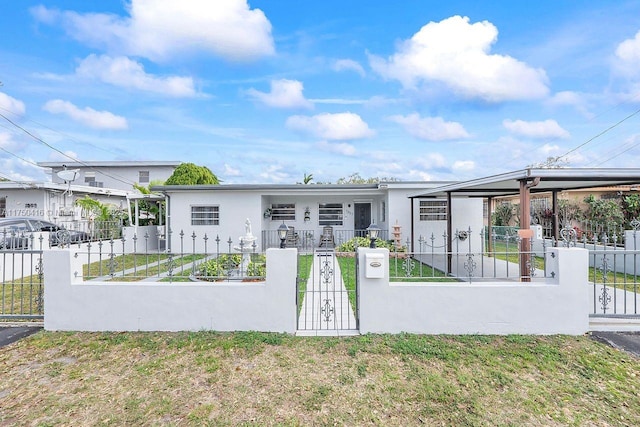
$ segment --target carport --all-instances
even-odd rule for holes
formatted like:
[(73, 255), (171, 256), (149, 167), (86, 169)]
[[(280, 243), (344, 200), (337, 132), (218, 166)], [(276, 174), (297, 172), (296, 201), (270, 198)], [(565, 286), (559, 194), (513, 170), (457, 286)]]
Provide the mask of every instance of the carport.
[[(520, 271), (521, 281), (530, 281), (527, 265), (531, 256), (524, 248), (529, 248), (532, 232), (529, 227), (531, 221), (530, 214), (530, 194), (545, 193), (552, 193), (552, 213), (553, 237), (557, 241), (559, 236), (558, 205), (558, 193), (562, 191), (603, 187), (628, 186), (640, 185), (640, 169), (636, 168), (558, 168), (554, 169), (536, 168), (527, 168), (522, 170), (446, 185), (421, 192), (410, 197), (411, 199), (438, 198), (447, 198), (447, 235), (452, 236), (452, 216), (451, 201), (453, 197), (471, 197), (488, 199), (488, 233), (491, 234), (492, 199), (499, 197), (519, 195), (521, 228), (518, 232), (520, 239)], [(452, 239), (448, 239), (447, 253), (452, 254)]]

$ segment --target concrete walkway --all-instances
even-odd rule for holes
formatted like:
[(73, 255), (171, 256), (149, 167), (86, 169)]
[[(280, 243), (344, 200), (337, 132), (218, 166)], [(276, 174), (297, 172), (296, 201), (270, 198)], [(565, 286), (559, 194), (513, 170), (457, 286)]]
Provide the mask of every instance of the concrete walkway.
[[(310, 336), (335, 336), (354, 335), (358, 334), (355, 315), (349, 300), (349, 293), (344, 284), (339, 264), (337, 259), (332, 251), (319, 251), (314, 254), (311, 274), (307, 282), (306, 289), (302, 298), (301, 307), (298, 319), (298, 328), (297, 335)], [(351, 296), (355, 298), (355, 293)]]

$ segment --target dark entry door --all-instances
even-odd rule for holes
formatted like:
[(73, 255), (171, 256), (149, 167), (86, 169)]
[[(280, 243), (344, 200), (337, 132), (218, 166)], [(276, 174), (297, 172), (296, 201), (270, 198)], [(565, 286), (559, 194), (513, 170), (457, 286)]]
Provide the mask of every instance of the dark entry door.
[(354, 224), (355, 236), (365, 237), (367, 233), (366, 230), (371, 223), (371, 203), (354, 203)]

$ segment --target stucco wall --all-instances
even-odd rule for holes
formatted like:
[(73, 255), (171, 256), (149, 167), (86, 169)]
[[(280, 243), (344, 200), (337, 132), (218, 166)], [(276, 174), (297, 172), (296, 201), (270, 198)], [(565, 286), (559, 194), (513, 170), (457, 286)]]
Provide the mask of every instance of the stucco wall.
[(73, 273), (81, 270), (81, 259), (75, 258), (72, 250), (45, 251), (44, 256), (45, 288), (45, 330), (110, 331), (197, 331), (201, 330), (234, 331), (249, 330), (293, 333), (296, 329), (296, 261), (297, 251), (293, 249), (272, 249), (267, 251), (267, 281), (258, 283), (208, 282), (173, 283), (149, 282), (84, 282)]
[(360, 333), (398, 333), (403, 332), (433, 334), (558, 334), (581, 335), (589, 330), (589, 317), (587, 275), (587, 251), (579, 248), (553, 248), (548, 250), (555, 255), (547, 268), (556, 273), (555, 278), (540, 282), (517, 283), (511, 282), (476, 283), (470, 284), (456, 282), (424, 283), (389, 283), (388, 268), (384, 267), (384, 278), (367, 279), (365, 257), (368, 252), (380, 253), (388, 263), (388, 252), (384, 249), (371, 249), (361, 248), (358, 254), (359, 270), (359, 287)]

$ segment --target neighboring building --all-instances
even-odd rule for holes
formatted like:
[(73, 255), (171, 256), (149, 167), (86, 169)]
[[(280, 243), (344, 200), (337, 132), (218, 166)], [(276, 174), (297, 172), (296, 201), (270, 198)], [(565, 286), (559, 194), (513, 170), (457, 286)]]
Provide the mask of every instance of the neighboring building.
[(93, 187), (44, 182), (17, 182), (7, 181), (0, 183), (0, 217), (31, 217), (54, 222), (59, 224), (82, 220), (80, 207), (76, 206), (75, 201), (88, 196), (104, 204), (113, 206), (119, 209), (128, 210), (128, 197), (132, 192), (115, 189), (97, 188)]
[(174, 171), (182, 162), (178, 161), (97, 161), (77, 162), (70, 161), (66, 162), (38, 162), (39, 167), (50, 168), (53, 183), (62, 183), (66, 181), (56, 174), (64, 169), (79, 170), (78, 175), (72, 184), (83, 185), (100, 188), (108, 188), (126, 190), (132, 190), (133, 182), (146, 187), (152, 181), (164, 181), (170, 177)]
[[(283, 223), (292, 228), (295, 234), (288, 244), (307, 249), (321, 245), (321, 237), (326, 226), (331, 228), (336, 246), (355, 236), (365, 236), (367, 227), (373, 222), (382, 229), (381, 237), (386, 240), (394, 238), (391, 232), (394, 226), (400, 226), (402, 244), (406, 246), (406, 241), (415, 242), (422, 236), (427, 239), (433, 234), (441, 241), (447, 229), (448, 212), (445, 198), (409, 198), (414, 193), (446, 184), (442, 182), (384, 182), (376, 184), (349, 184), (271, 185), (267, 184), (239, 185), (155, 186), (152, 190), (166, 195), (167, 205), (167, 225), (171, 231), (170, 251), (201, 251), (205, 250), (203, 238), (207, 234), (207, 252), (215, 252), (216, 236), (220, 239), (221, 250), (226, 252), (229, 238), (236, 247), (240, 238), (246, 234), (245, 224), (248, 219), (259, 250), (278, 245), (277, 229)], [(466, 213), (453, 219), (453, 227), (466, 230), (470, 227), (478, 231), (482, 226), (482, 200), (456, 200), (453, 207)]]

